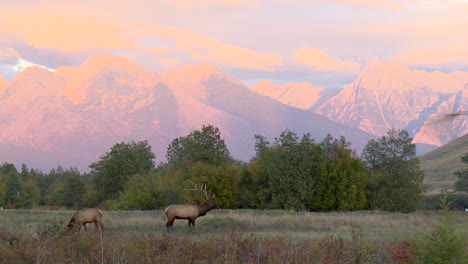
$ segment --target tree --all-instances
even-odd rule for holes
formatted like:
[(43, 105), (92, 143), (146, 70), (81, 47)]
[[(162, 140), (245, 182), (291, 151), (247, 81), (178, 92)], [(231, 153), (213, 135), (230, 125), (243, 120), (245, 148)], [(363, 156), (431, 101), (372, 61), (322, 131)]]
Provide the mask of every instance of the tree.
[(132, 141), (129, 143), (118, 143), (113, 146), (110, 151), (101, 156), (99, 161), (93, 163), (89, 166), (92, 170), (91, 173), (94, 174), (94, 186), (99, 196), (97, 200), (114, 199), (118, 198), (121, 191), (123, 191), (129, 177), (135, 174), (148, 172), (154, 169), (154, 163), (155, 155), (151, 152), (151, 147), (146, 140), (137, 142)]
[(69, 207), (79, 207), (82, 203), (82, 199), (85, 191), (85, 187), (83, 182), (81, 179), (79, 174), (77, 175), (71, 175), (65, 178), (63, 188), (64, 197), (63, 198), (64, 206)]
[(18, 174), (13, 174), (8, 177), (6, 184), (6, 188), (4, 200), (8, 208), (31, 208), (32, 204), (31, 200), (27, 193), (23, 192), (23, 187)]
[(266, 167), (271, 153), (270, 142), (263, 136), (259, 135), (255, 135), (255, 148), (256, 154), (248, 164), (242, 168), (238, 189), (238, 199), (240, 208), (251, 208), (266, 209), (270, 207), (272, 194), (269, 185), (269, 176)]
[(160, 182), (161, 180), (161, 175), (154, 173), (148, 173), (146, 174), (135, 174), (131, 176), (126, 184), (125, 190), (122, 193), (117, 201), (116, 200), (114, 206), (120, 209), (124, 209), (126, 210), (130, 209), (135, 210), (149, 210), (163, 207), (163, 193)]
[(0, 167), (0, 175), (4, 175), (3, 176), (5, 180), (4, 191), (4, 195), (3, 200), (6, 205), (6, 207), (11, 208), (31, 208), (32, 204), (30, 197), (27, 193), (23, 191), (23, 184), (20, 178), (20, 176), (14, 165), (10, 163), (3, 163)]
[(321, 179), (327, 179), (330, 184), (324, 184), (328, 190), (325, 192), (334, 192), (329, 195), (334, 201), (329, 207), (323, 209), (332, 210), (358, 210), (363, 209), (366, 205), (366, 198), (367, 176), (366, 170), (364, 165), (360, 159), (356, 157), (354, 153), (349, 148), (352, 144), (342, 135), (339, 140), (333, 138), (329, 133), (320, 144), (326, 157), (323, 168)]
[(219, 129), (211, 125), (207, 126), (203, 125), (202, 129), (193, 131), (188, 136), (175, 138), (168, 147), (166, 157), (169, 164), (174, 167), (178, 167), (190, 168), (193, 163), (201, 162), (213, 165), (219, 165), (226, 162), (231, 161), (230, 153), (226, 146), (224, 141), (221, 137)]
[(321, 168), (322, 156), (320, 146), (311, 139), (309, 134), (305, 134), (300, 140), (297, 134), (288, 130), (284, 130), (281, 134), (279, 138), (275, 138), (274, 144), (271, 148), (266, 165), (266, 169), (268, 174), (269, 185), (272, 195), (272, 204), (273, 208), (298, 210), (311, 209), (317, 206), (317, 203), (322, 197), (319, 189), (318, 180), (321, 174)]
[(187, 180), (183, 184), (185, 188), (181, 191), (187, 201), (191, 201), (195, 200), (199, 203), (204, 203), (205, 201), (200, 197), (199, 193), (190, 190), (196, 185), (206, 184), (210, 192), (216, 195), (215, 200), (220, 208), (237, 208), (239, 204), (237, 197), (238, 184), (240, 175), (240, 171), (239, 167), (231, 164), (216, 165), (218, 166), (208, 164), (206, 163), (198, 162), (193, 165), (191, 178)]
[[(454, 173), (455, 176), (457, 176), (457, 181), (455, 182), (455, 186), (454, 186), (456, 191), (464, 192), (468, 193), (468, 169), (464, 169)], [(461, 158), (461, 161), (465, 163), (466, 164), (468, 164), (468, 153)]]
[(361, 157), (368, 169), (369, 173), (369, 200), (371, 207), (388, 211), (410, 212), (415, 210), (421, 198), (422, 192), (423, 173), (420, 167), (419, 161), (416, 157), (416, 146), (412, 143), (412, 139), (406, 130), (389, 129), (387, 135), (381, 137), (376, 140), (370, 140), (363, 150)]

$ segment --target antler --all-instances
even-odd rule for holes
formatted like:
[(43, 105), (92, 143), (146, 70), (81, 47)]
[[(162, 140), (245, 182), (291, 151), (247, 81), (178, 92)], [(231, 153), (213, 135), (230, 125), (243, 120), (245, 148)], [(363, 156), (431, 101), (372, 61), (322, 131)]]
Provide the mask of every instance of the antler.
[(213, 194), (209, 194), (206, 190), (206, 184), (204, 184), (199, 187), (198, 188), (196, 184), (195, 185), (195, 189), (190, 189), (188, 190), (200, 191), (203, 195), (206, 201), (211, 200), (215, 198), (215, 195)]

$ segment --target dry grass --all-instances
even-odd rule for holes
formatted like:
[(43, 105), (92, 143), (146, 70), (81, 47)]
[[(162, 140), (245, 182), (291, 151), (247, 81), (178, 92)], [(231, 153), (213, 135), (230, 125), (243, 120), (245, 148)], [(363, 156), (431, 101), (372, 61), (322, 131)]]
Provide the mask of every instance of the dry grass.
[(427, 195), (442, 193), (443, 191), (452, 190), (454, 184), (457, 179), (453, 173), (467, 168), (467, 165), (460, 161), (461, 157), (468, 153), (468, 135), (465, 135), (443, 146), (421, 156), (419, 158), (421, 162), (421, 168), (424, 172), (425, 177), (424, 182), (424, 186), (427, 191)]
[[(266, 236), (275, 236), (279, 234), (286, 234), (294, 237), (309, 238), (317, 238), (326, 235), (338, 235), (349, 239), (353, 227), (358, 227), (360, 234), (365, 237), (372, 239), (396, 239), (409, 237), (415, 233), (429, 229), (437, 220), (436, 214), (432, 212), (418, 212), (409, 214), (378, 212), (336, 212), (326, 213), (261, 210), (213, 210), (205, 216), (198, 218), (196, 224), (200, 234), (210, 234), (214, 232), (223, 232), (227, 229), (236, 230), (247, 233), (260, 234)], [(132, 236), (153, 233), (165, 234), (166, 217), (161, 209), (157, 211), (105, 211), (103, 220), (106, 234), (123, 234)], [(34, 233), (43, 226), (53, 225), (64, 226), (74, 212), (72, 211), (7, 210), (0, 212), (0, 225), (12, 232), (18, 234)], [(189, 232), (186, 220), (176, 220), (174, 227), (175, 233), (185, 235)]]
[[(74, 211), (0, 210), (0, 263), (411, 263), (414, 259), (417, 233), (425, 233), (430, 232), (439, 219), (435, 212), (419, 212), (411, 214), (386, 213), (382, 212), (341, 212), (324, 213), (248, 210), (214, 210), (197, 220), (197, 230), (189, 233), (186, 221), (176, 220), (175, 233), (168, 234), (165, 229), (166, 218), (162, 211), (104, 211), (104, 234), (83, 231), (76, 234), (69, 234), (65, 229), (65, 224)], [(468, 228), (468, 220), (465, 215), (457, 224), (457, 231), (466, 237)]]

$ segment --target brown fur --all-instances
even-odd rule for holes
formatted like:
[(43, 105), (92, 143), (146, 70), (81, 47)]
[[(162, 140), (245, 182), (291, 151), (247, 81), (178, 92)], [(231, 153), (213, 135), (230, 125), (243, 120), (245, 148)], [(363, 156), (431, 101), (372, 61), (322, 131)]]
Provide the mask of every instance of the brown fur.
[(74, 213), (67, 226), (69, 231), (71, 231), (75, 226), (79, 226), (78, 231), (83, 226), (85, 230), (87, 230), (86, 225), (88, 223), (94, 223), (95, 227), (95, 231), (97, 231), (99, 227), (101, 228), (101, 232), (103, 232), (104, 226), (102, 222), (102, 215), (103, 217), (102, 211), (96, 208), (83, 208)]
[(173, 231), (173, 224), (176, 219), (188, 219), (188, 227), (191, 228), (191, 226), (195, 227), (195, 221), (199, 216), (203, 216), (209, 211), (217, 206), (213, 201), (209, 201), (202, 205), (182, 204), (177, 204), (168, 206), (165, 211), (167, 217), (167, 221), (166, 226), (169, 231)]
[(215, 196), (213, 195), (209, 195), (206, 190), (206, 185), (194, 188), (190, 190), (200, 191), (203, 195), (205, 199), (205, 203), (201, 205), (193, 204), (180, 204), (170, 205), (164, 209), (167, 217), (167, 221), (166, 226), (167, 230), (173, 232), (173, 224), (176, 219), (188, 219), (188, 228), (195, 227), (195, 221), (199, 216), (203, 216), (209, 211), (218, 206), (217, 205), (214, 200)]

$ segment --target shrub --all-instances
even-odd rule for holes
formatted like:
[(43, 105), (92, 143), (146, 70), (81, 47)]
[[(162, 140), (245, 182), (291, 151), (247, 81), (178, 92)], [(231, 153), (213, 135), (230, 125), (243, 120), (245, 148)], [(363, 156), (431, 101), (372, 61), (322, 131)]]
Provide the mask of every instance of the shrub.
[(445, 194), (441, 199), (441, 205), (443, 210), (440, 216), (440, 222), (434, 226), (434, 230), (429, 234), (424, 235), (420, 243), (416, 246), (417, 248), (420, 263), (428, 264), (455, 263), (468, 263), (468, 255), (465, 250), (466, 250), (465, 240), (461, 236), (457, 235), (455, 225), (456, 221), (456, 217), (449, 212), (450, 204), (447, 200), (447, 196)]

